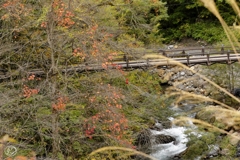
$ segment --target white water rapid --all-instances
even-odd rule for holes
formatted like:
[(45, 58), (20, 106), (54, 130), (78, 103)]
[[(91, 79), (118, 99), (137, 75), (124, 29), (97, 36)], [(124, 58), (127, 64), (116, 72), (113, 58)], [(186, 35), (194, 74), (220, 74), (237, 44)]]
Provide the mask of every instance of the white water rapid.
[[(186, 145), (188, 141), (187, 134), (186, 136), (185, 131), (191, 128), (191, 129), (195, 129), (197, 128), (192, 122), (188, 122), (189, 125), (188, 128), (174, 125), (170, 128), (161, 130), (162, 131), (151, 130), (153, 136), (155, 137), (155, 136), (163, 134), (164, 135), (168, 135), (176, 139), (174, 142), (172, 142), (164, 144), (154, 144), (153, 142), (152, 150), (153, 148), (153, 152), (149, 155), (159, 160), (171, 160), (175, 157), (174, 156), (178, 155), (187, 149), (187, 147)], [(183, 110), (179, 109), (176, 115), (180, 114)], [(172, 121), (175, 119), (171, 117), (167, 118), (171, 121)], [(201, 136), (200, 134), (195, 132), (196, 133), (192, 132), (191, 133), (198, 135), (196, 136)], [(192, 117), (194, 115), (189, 115), (189, 117)], [(156, 123), (155, 125), (159, 125), (161, 124)]]
[(175, 142), (171, 142), (166, 144), (159, 144), (153, 145), (153, 150), (156, 151), (152, 153), (151, 156), (159, 160), (169, 160), (173, 158), (174, 156), (179, 154), (185, 150), (186, 149), (187, 149), (186, 143), (188, 142), (187, 136), (183, 133), (187, 130), (186, 129), (185, 127), (179, 127), (175, 126), (169, 129), (164, 129), (161, 131), (151, 130), (152, 134), (155, 135), (161, 135), (159, 134), (169, 135), (175, 138), (176, 140)]

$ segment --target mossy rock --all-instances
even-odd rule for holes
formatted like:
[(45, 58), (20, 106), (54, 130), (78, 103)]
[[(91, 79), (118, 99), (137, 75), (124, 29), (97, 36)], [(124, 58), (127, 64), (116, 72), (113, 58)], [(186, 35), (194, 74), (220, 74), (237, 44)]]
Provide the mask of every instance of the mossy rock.
[(134, 144), (135, 145), (137, 146), (138, 150), (142, 151), (146, 153), (150, 153), (151, 152), (150, 147), (151, 149), (151, 131), (147, 129), (143, 130), (137, 135), (137, 136), (136, 140)]
[(240, 125), (239, 121), (240, 113), (233, 110), (231, 110), (216, 106), (207, 106), (209, 107), (205, 107), (198, 112), (196, 116), (196, 119), (199, 119), (205, 122), (207, 122), (211, 124), (220, 129), (226, 130), (228, 131), (232, 129), (233, 129), (236, 131), (240, 130)]
[(211, 112), (204, 109), (200, 111), (196, 114), (195, 118), (198, 119), (199, 119), (206, 122), (210, 123), (214, 118), (214, 114)]
[(224, 156), (235, 157), (236, 153), (236, 149), (237, 149), (236, 145), (232, 145), (230, 142), (230, 138), (228, 136), (224, 136), (220, 144), (221, 152), (220, 151), (221, 156)]
[(207, 145), (204, 141), (198, 140), (197, 140), (190, 146), (189, 146), (182, 156), (182, 158), (187, 160), (189, 159), (193, 159), (201, 155), (206, 151), (208, 150), (208, 146)]
[(187, 147), (188, 147), (186, 151), (182, 154), (182, 158), (187, 160), (189, 159), (193, 159), (197, 157), (205, 157), (207, 155), (209, 148), (208, 146), (216, 143), (216, 135), (214, 133), (208, 132), (203, 132), (201, 136), (202, 137), (199, 137), (194, 134), (192, 134), (191, 131), (188, 137), (190, 139), (188, 143), (187, 142)]

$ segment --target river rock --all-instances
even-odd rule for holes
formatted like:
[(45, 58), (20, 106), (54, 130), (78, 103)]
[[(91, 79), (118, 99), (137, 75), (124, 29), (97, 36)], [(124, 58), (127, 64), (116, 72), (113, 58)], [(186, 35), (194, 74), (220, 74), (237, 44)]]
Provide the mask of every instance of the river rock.
[(222, 156), (226, 156), (230, 155), (230, 150), (226, 148), (225, 148), (221, 150), (220, 153)]
[(166, 70), (160, 69), (158, 69), (158, 75), (161, 77), (164, 75), (165, 71)]
[(203, 88), (204, 82), (205, 81), (201, 79), (197, 79), (193, 81), (192, 80), (192, 84), (194, 88)]
[(240, 157), (240, 143), (237, 144), (236, 153), (236, 157)]
[(163, 128), (162, 124), (158, 123), (157, 123), (154, 125), (149, 127), (149, 129), (159, 131), (161, 131)]
[(230, 139), (230, 144), (235, 145), (237, 145), (239, 141), (240, 135), (240, 133), (239, 132), (235, 132), (230, 135), (233, 135), (229, 137)]
[(161, 123), (164, 129), (168, 129), (172, 127), (172, 122), (170, 121), (165, 121), (161, 122)]
[(146, 129), (142, 131), (137, 135), (137, 137), (135, 143), (136, 147), (137, 145), (138, 150), (142, 151), (146, 152), (144, 153), (150, 152), (151, 144), (151, 131), (147, 129)]
[(172, 73), (176, 74), (181, 71), (182, 71), (182, 68), (180, 67), (175, 67), (171, 68), (170, 72), (174, 72)]
[(187, 76), (193, 76), (194, 74), (192, 71), (188, 70), (184, 71), (186, 72)]
[(165, 128), (163, 126), (161, 123), (154, 123), (156, 124), (152, 127), (150, 128), (154, 130), (160, 131)]
[(183, 75), (187, 74), (183, 71), (181, 71), (180, 74), (181, 76), (185, 76)]
[(210, 145), (209, 148), (210, 150), (208, 154), (207, 153), (207, 157), (209, 157), (209, 158), (218, 156), (220, 149), (219, 145)]
[(172, 142), (175, 142), (177, 140), (175, 138), (169, 135), (159, 134), (161, 135), (156, 135), (155, 138), (156, 138), (155, 142), (158, 144), (164, 144)]
[(178, 77), (177, 81), (181, 81), (186, 79), (186, 77), (182, 76), (180, 77)]
[[(203, 79), (201, 79), (198, 75), (187, 69), (183, 69), (182, 67), (171, 67), (173, 68), (165, 69), (160, 69), (158, 70), (158, 74), (161, 80), (161, 84), (176, 85), (175, 81), (177, 83), (182, 81), (183, 83), (184, 84), (180, 85), (181, 83), (178, 84), (177, 88), (184, 91), (189, 92), (200, 95), (207, 96), (211, 96), (215, 93), (212, 92), (217, 92), (218, 95), (219, 93), (219, 91), (217, 90), (213, 90), (213, 89), (209, 87), (208, 82)], [(199, 67), (195, 67), (196, 69)], [(189, 82), (188, 80), (189, 78)]]
[(190, 87), (192, 86), (187, 86), (185, 89), (185, 91), (190, 92), (194, 92), (195, 90), (195, 88)]
[(184, 90), (186, 86), (182, 84), (179, 84), (177, 87), (182, 90)]
[(161, 83), (165, 83), (169, 82), (173, 74), (172, 72), (169, 72), (165, 74), (164, 75), (162, 79)]

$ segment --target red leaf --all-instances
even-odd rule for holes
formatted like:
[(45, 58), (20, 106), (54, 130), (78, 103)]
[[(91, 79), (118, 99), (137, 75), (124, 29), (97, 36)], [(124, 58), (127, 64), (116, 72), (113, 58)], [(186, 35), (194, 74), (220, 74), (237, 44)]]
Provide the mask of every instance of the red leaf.
[(127, 85), (129, 82), (127, 78), (125, 82)]

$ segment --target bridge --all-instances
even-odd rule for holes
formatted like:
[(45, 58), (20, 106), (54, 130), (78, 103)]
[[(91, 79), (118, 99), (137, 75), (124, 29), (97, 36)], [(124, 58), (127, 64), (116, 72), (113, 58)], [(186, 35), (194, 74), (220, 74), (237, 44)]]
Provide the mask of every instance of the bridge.
[(216, 63), (223, 63), (230, 64), (238, 61), (239, 57), (239, 52), (240, 50), (236, 50), (237, 53), (235, 53), (231, 47), (223, 47), (223, 46), (219, 48), (214, 47), (204, 48), (206, 47), (196, 48), (188, 48), (169, 50), (160, 50), (160, 54), (161, 52), (163, 56), (169, 57), (176, 61), (184, 64), (189, 66), (190, 65), (201, 64), (210, 65)]
[[(180, 64), (178, 63), (184, 64), (188, 66), (192, 66), (197, 64), (206, 65), (211, 65), (216, 63), (231, 64), (238, 61), (240, 57), (240, 50), (238, 50), (236, 55), (230, 47), (219, 47), (221, 48), (211, 47), (207, 48), (201, 47), (197, 47), (195, 48), (172, 49), (162, 50), (158, 50), (159, 58), (153, 57), (148, 57), (148, 55), (142, 56), (146, 58), (134, 60), (130, 57), (124, 54), (119, 57), (111, 62), (108, 63), (107, 67), (108, 69), (123, 68), (142, 68), (155, 66), (159, 67), (166, 66), (172, 66)], [(71, 72), (76, 71), (74, 72), (94, 71), (103, 70), (107, 68), (102, 67), (102, 64), (81, 64), (75, 66), (62, 69), (62, 72), (66, 73), (67, 72)], [(43, 74), (43, 71), (39, 70), (33, 70), (28, 73), (35, 74)]]
[(160, 52), (159, 55), (160, 55), (164, 56), (161, 58), (157, 58), (149, 57), (149, 59), (146, 55), (146, 59), (142, 60), (129, 61), (127, 60), (120, 62), (115, 62), (113, 63), (122, 66), (120, 67), (127, 68), (134, 68), (150, 66), (164, 66), (177, 65), (179, 62), (188, 66), (192, 66), (197, 64), (206, 65), (211, 65), (217, 63), (231, 64), (235, 62), (237, 62), (240, 57), (239, 50), (236, 55), (233, 50), (224, 51), (220, 51), (208, 52), (207, 53), (203, 52), (196, 52), (196, 49), (193, 50), (188, 50), (190, 51), (189, 53), (184, 50), (173, 50), (169, 51), (169, 50), (165, 51), (165, 50)]
[[(213, 47), (206, 48), (204, 47), (187, 48), (177, 49), (157, 50), (157, 57), (148, 57), (147, 53), (143, 58), (134, 60), (126, 54), (122, 55), (116, 59), (108, 63), (107, 66), (103, 67), (102, 64), (79, 64), (79, 65), (59, 67), (59, 71), (63, 73), (75, 72), (96, 71), (103, 70), (107, 67), (108, 69), (125, 68), (142, 68), (156, 66), (158, 67), (179, 65), (179, 63), (184, 64), (188, 66), (192, 66), (197, 64), (206, 65), (211, 65), (217, 63), (231, 64), (238, 61), (240, 57), (240, 51), (239, 49), (235, 55), (234, 51), (229, 47), (223, 47), (223, 46), (219, 48)], [(43, 75), (47, 73), (40, 69), (28, 69), (27, 74)], [(0, 79), (6, 79), (12, 76), (13, 74), (7, 72), (3, 74), (0, 73)]]

